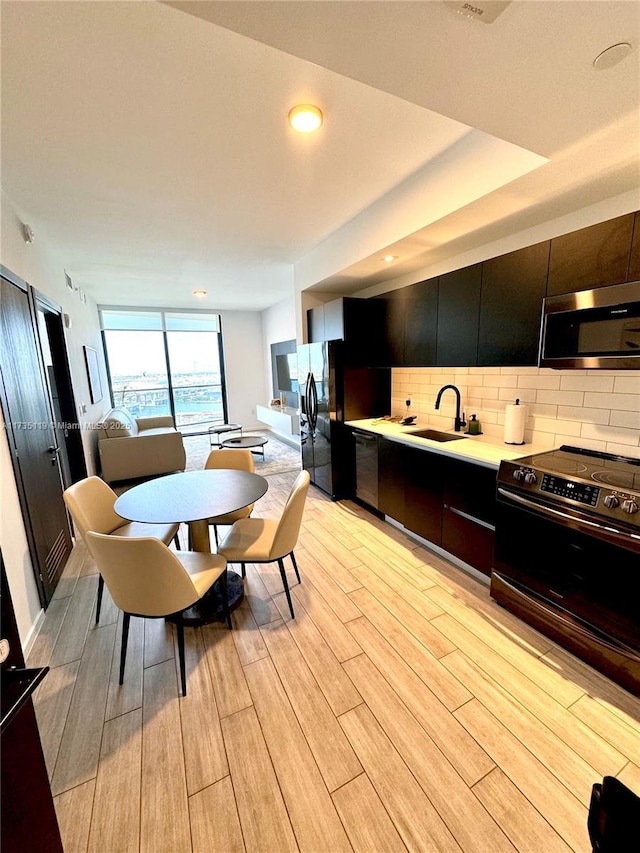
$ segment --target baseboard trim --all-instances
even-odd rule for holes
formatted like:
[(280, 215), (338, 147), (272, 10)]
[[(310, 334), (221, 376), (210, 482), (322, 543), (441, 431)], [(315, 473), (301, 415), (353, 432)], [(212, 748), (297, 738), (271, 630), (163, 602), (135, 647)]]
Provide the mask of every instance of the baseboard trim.
[(35, 619), (28, 634), (22, 649), (25, 660), (27, 660), (28, 656), (34, 645), (45, 618), (46, 613), (45, 609), (41, 609)]

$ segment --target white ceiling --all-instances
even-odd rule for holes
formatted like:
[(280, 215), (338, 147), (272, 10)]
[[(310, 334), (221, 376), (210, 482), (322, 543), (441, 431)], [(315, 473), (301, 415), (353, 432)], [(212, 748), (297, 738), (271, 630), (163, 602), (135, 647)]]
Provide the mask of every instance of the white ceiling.
[[(380, 258), (390, 246), (399, 259), (392, 273), (398, 275), (640, 186), (640, 3), (514, 0), (491, 26), (457, 16), (441, 2), (250, 2), (79, 2), (2, 2), (2, 184), (5, 193), (41, 238), (57, 247), (73, 280), (102, 303), (261, 310), (291, 294), (294, 284), (351, 293), (392, 275)], [(295, 135), (285, 124), (289, 107), (306, 100), (319, 104), (327, 116), (322, 130), (310, 137)], [(615, 68), (597, 72), (590, 63), (605, 47), (629, 40), (634, 51)], [(190, 292), (199, 287), (209, 292), (197, 305)]]

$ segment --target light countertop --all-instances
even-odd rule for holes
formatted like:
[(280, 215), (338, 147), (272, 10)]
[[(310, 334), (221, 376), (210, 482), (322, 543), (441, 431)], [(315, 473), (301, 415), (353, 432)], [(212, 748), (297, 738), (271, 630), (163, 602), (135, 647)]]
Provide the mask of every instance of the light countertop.
[[(409, 446), (417, 447), (454, 458), (472, 461), (485, 466), (497, 469), (502, 460), (511, 460), (549, 449), (531, 444), (517, 445), (507, 445), (498, 441), (494, 436), (466, 436), (457, 441), (441, 442), (414, 436), (411, 433), (429, 428), (428, 424), (418, 423), (411, 426), (405, 426), (376, 418), (350, 421), (346, 422), (347, 426), (373, 433)], [(464, 435), (453, 430), (437, 430), (452, 435)]]

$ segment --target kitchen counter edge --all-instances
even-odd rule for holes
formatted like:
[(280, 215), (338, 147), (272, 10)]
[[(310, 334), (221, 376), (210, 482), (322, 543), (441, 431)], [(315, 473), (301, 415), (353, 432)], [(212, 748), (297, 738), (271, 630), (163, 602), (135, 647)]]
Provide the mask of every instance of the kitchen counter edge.
[[(460, 460), (469, 461), (497, 470), (502, 460), (511, 460), (549, 449), (531, 444), (512, 446), (498, 443), (494, 437), (482, 436), (466, 436), (455, 442), (437, 442), (429, 439), (413, 436), (413, 432), (427, 428), (422, 425), (403, 426), (399, 424), (387, 422), (374, 422), (378, 419), (362, 419), (345, 422), (345, 425), (354, 429), (382, 436), (387, 439), (410, 446), (419, 448)], [(457, 434), (453, 431), (448, 431), (452, 436)]]

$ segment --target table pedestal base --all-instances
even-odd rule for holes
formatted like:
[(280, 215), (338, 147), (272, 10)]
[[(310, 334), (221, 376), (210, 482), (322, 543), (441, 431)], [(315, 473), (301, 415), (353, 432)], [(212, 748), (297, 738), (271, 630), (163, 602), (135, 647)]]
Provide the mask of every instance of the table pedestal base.
[[(216, 622), (225, 622), (225, 614), (218, 584), (217, 584), (194, 605), (183, 612), (183, 621), (185, 626), (192, 627), (197, 627)], [(227, 570), (227, 585), (229, 610), (232, 611), (239, 606), (244, 597), (244, 588), (242, 576), (233, 571)]]

